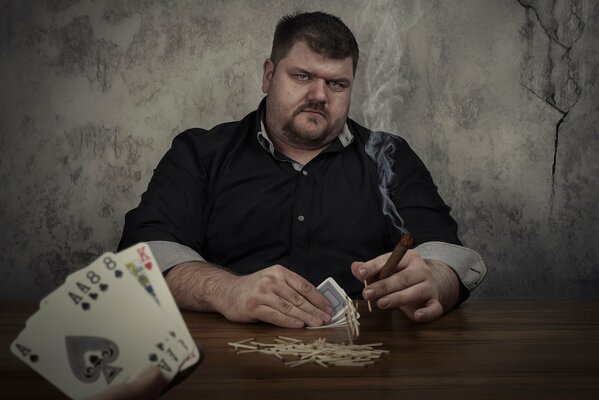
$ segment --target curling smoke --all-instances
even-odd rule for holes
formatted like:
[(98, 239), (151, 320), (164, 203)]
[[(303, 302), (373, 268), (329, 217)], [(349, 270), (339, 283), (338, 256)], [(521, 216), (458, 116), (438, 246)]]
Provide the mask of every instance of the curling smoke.
[(376, 162), (379, 178), (379, 188), (383, 202), (382, 206), (384, 215), (388, 216), (397, 230), (403, 234), (408, 233), (404, 226), (403, 220), (399, 214), (391, 198), (391, 194), (394, 190), (394, 181), (396, 176), (393, 171), (394, 154), (395, 150), (394, 144), (390, 135), (382, 132), (373, 132), (366, 146), (366, 151), (369, 157)]
[(394, 123), (394, 111), (398, 109), (403, 100), (401, 93), (407, 88), (409, 83), (404, 77), (400, 68), (402, 54), (401, 37), (406, 32), (415, 24), (422, 14), (419, 2), (404, 2), (400, 3), (393, 1), (373, 1), (366, 4), (362, 12), (368, 21), (380, 21), (376, 26), (380, 27), (369, 40), (368, 53), (366, 53), (365, 82), (366, 95), (362, 107), (363, 118), (365, 125), (374, 131), (366, 145), (366, 152), (376, 164), (379, 176), (379, 187), (383, 200), (383, 213), (390, 218), (395, 228), (403, 234), (407, 233), (403, 221), (391, 199), (395, 184), (396, 177), (393, 171), (394, 157), (395, 150), (393, 136), (379, 131), (398, 132), (397, 127)]

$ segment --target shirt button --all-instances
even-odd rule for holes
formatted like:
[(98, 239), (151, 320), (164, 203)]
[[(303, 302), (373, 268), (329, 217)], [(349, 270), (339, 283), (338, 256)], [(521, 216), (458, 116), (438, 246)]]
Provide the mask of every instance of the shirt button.
[(303, 222), (305, 219), (303, 215), (299, 215), (301, 216), (298, 216), (298, 220), (301, 222)]
[(304, 170), (303, 169), (302, 174), (305, 176), (309, 175), (308, 174), (308, 172)]

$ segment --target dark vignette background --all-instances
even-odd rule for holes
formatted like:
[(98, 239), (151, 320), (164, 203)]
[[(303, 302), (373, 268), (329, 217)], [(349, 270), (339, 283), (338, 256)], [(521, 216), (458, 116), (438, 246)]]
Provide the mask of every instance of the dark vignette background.
[(137, 204), (155, 166), (178, 131), (197, 126), (207, 128), (224, 121), (238, 119), (259, 105), (262, 61), (268, 56), (275, 23), (283, 15), (297, 9), (329, 11), (341, 17), (355, 33), (362, 50), (351, 115), (372, 128), (397, 132), (408, 140), (428, 165), (461, 228), (460, 234), (466, 245), (482, 252), (490, 273), (473, 297), (502, 298), (599, 297), (599, 187), (599, 3), (593, 0), (515, 1), (326, 1), (186, 1), (58, 0), (38, 1), (0, 0), (0, 298), (38, 299), (59, 285), (67, 274), (86, 265), (103, 252), (116, 249), (125, 212)]

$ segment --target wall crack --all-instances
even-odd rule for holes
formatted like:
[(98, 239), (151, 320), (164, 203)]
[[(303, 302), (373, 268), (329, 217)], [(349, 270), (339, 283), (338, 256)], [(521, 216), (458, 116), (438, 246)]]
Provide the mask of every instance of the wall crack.
[[(560, 129), (569, 113), (580, 99), (582, 92), (577, 62), (573, 60), (570, 53), (574, 46), (583, 35), (585, 27), (581, 16), (579, 1), (571, 0), (567, 10), (557, 10), (555, 1), (538, 3), (534, 0), (516, 0), (526, 11), (526, 23), (521, 32), (528, 46), (523, 58), (523, 66), (520, 85), (534, 96), (560, 113), (561, 117), (555, 125), (553, 156), (551, 168), (551, 196), (555, 195), (555, 180), (560, 137)], [(537, 25), (546, 37), (548, 41), (546, 50), (539, 47), (539, 42), (535, 40), (535, 29)], [(535, 17), (529, 16), (531, 12)], [(532, 21), (534, 17), (536, 24)]]

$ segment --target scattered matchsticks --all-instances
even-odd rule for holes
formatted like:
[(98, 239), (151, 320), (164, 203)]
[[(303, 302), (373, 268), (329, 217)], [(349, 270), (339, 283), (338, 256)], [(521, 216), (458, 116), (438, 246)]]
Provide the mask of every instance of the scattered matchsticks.
[[(263, 343), (255, 341), (255, 337), (237, 342), (229, 342), (228, 345), (232, 346), (238, 354), (258, 352), (274, 356), (283, 361), (285, 365), (291, 368), (306, 364), (315, 363), (325, 368), (329, 366), (360, 367), (371, 365), (389, 351), (377, 349), (383, 343), (375, 343), (362, 345), (328, 342), (322, 337), (311, 343), (305, 344), (301, 340), (283, 336), (279, 336), (273, 343)], [(290, 361), (288, 357), (296, 357)]]
[[(347, 296), (344, 305), (349, 344), (343, 343), (327, 342), (325, 338), (320, 338), (311, 343), (304, 344), (301, 340), (284, 336), (280, 336), (271, 343), (256, 342), (254, 337), (236, 342), (229, 342), (228, 345), (232, 346), (238, 354), (258, 352), (274, 356), (283, 361), (286, 366), (293, 368), (305, 364), (314, 363), (324, 367), (333, 366), (340, 366), (355, 367), (371, 365), (384, 354), (388, 354), (387, 350), (374, 349), (383, 343), (375, 343), (362, 345), (354, 344), (353, 339), (359, 337), (357, 306), (358, 302), (354, 305)], [(292, 361), (287, 357), (295, 357)]]

